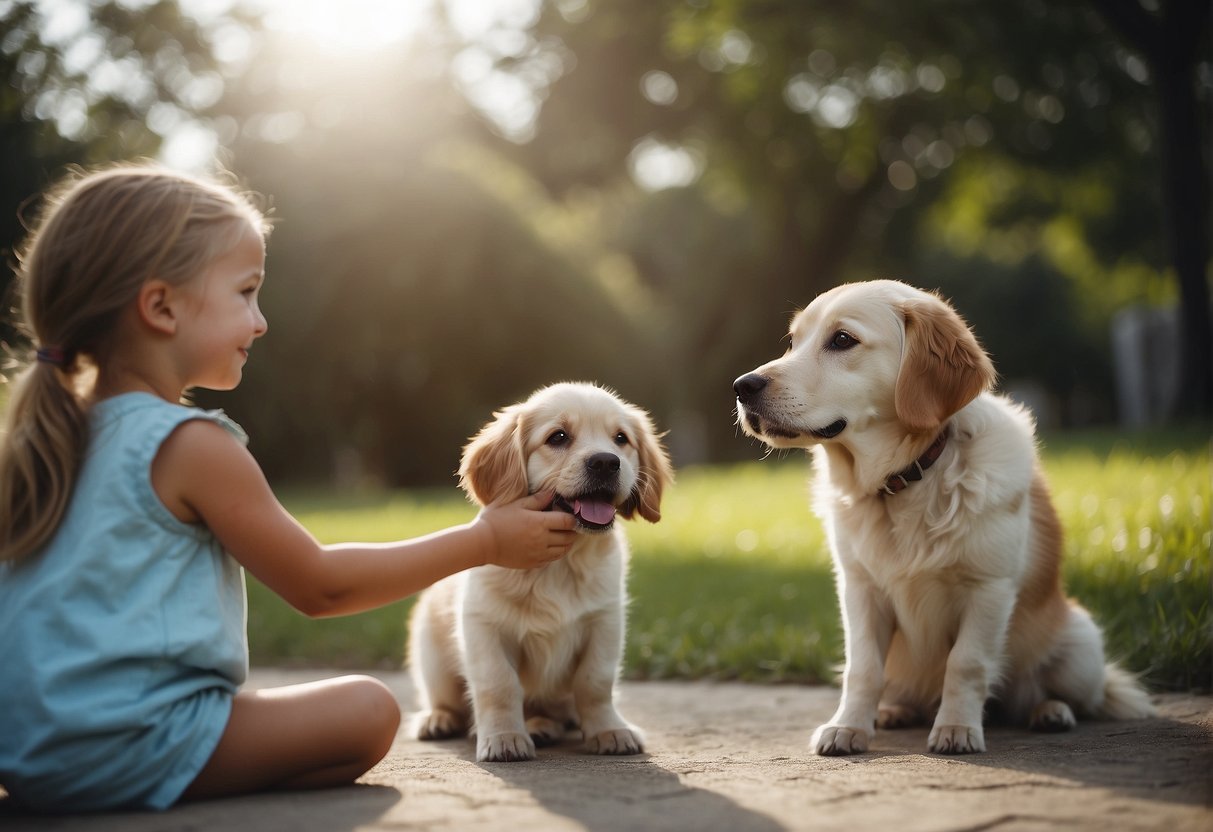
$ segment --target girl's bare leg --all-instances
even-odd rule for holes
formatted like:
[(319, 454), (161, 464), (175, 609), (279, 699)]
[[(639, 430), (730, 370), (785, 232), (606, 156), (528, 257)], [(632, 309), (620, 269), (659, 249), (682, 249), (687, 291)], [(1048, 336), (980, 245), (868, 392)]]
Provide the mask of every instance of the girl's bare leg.
[(275, 789), (307, 789), (349, 784), (376, 764), (389, 751), (400, 721), (399, 705), (385, 685), (370, 676), (350, 676), (322, 681), (235, 694), (227, 728), (210, 760), (182, 796), (183, 801)]

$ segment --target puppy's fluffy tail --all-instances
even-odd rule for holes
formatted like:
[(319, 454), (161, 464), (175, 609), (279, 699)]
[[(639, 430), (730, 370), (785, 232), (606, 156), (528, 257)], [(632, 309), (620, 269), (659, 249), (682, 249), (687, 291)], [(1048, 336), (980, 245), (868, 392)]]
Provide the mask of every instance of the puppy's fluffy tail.
[(1157, 712), (1150, 700), (1149, 695), (1136, 676), (1110, 661), (1105, 668), (1104, 695), (1103, 701), (1096, 710), (1096, 716), (1103, 719), (1124, 720), (1141, 719), (1156, 716)]

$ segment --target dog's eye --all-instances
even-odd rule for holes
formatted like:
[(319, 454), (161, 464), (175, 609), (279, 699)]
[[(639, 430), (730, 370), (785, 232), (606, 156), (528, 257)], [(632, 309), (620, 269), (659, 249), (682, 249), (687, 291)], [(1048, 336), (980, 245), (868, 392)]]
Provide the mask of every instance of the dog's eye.
[(629, 444), (629, 440), (627, 435), (621, 431), (616, 434), (615, 439), (616, 444), (622, 446)]
[(563, 430), (556, 430), (547, 438), (546, 443), (548, 446), (559, 447), (566, 445), (570, 440), (569, 435)]
[(833, 335), (827, 346), (828, 349), (839, 351), (845, 351), (859, 344), (859, 341), (849, 333), (844, 330), (840, 330)]

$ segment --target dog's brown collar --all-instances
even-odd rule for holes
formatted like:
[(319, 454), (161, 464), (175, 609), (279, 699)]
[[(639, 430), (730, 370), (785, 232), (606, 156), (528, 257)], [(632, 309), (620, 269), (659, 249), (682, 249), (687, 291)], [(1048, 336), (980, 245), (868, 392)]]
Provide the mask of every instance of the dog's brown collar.
[(888, 477), (885, 484), (878, 493), (893, 496), (908, 487), (910, 483), (921, 480), (924, 472), (928, 469), (937, 461), (946, 445), (948, 431), (945, 427), (927, 450), (907, 468)]

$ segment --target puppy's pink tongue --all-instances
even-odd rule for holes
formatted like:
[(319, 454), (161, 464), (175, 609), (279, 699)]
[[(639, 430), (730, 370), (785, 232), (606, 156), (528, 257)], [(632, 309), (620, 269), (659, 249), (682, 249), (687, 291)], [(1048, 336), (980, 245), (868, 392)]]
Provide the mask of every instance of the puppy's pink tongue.
[(585, 521), (599, 525), (609, 524), (614, 518), (616, 511), (615, 507), (609, 503), (600, 501), (586, 501), (576, 500), (574, 504), (574, 513), (581, 517)]

